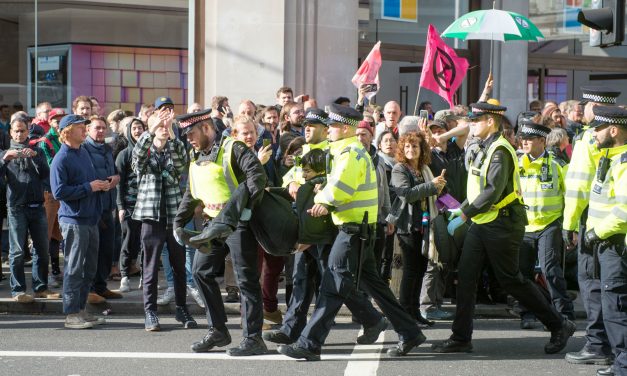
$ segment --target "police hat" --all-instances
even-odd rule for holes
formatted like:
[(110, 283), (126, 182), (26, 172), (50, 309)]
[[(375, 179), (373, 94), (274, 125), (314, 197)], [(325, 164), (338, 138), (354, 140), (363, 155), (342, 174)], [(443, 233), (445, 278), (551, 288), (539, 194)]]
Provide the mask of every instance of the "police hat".
[(619, 125), (627, 128), (627, 110), (620, 107), (610, 106), (593, 106), (594, 120), (588, 125), (592, 128), (594, 128), (605, 125)]
[(468, 119), (476, 119), (484, 115), (490, 114), (503, 116), (507, 108), (499, 105), (486, 102), (480, 102), (476, 103), (472, 103), (470, 106), (471, 108), (471, 112)]
[(155, 109), (159, 109), (161, 106), (166, 105), (170, 105), (174, 106), (174, 104), (171, 98), (163, 96), (164, 97), (159, 97), (155, 100), (154, 105)]
[(544, 137), (546, 138), (551, 131), (551, 129), (545, 126), (535, 123), (531, 119), (523, 118), (519, 123), (520, 128), (518, 134), (520, 137), (524, 139), (536, 137)]
[(363, 120), (363, 115), (359, 112), (353, 108), (336, 104), (331, 104), (328, 116), (326, 123), (330, 125), (336, 123), (340, 123), (357, 127), (360, 121)]
[(180, 136), (183, 136), (191, 129), (197, 124), (207, 121), (211, 119), (210, 112), (211, 114), (211, 108), (203, 111), (180, 115), (175, 118), (179, 125), (180, 132)]
[(322, 110), (315, 108), (308, 108), (305, 114), (305, 118), (303, 124), (304, 126), (311, 125), (319, 124), (325, 126), (327, 125), (328, 114)]
[(90, 120), (86, 119), (80, 115), (70, 114), (71, 115), (67, 115), (62, 118), (59, 124), (59, 131), (63, 130), (65, 128), (74, 124), (84, 124), (86, 125), (90, 123)]
[(608, 104), (615, 105), (617, 102), (617, 98), (621, 93), (611, 88), (604, 86), (587, 86), (581, 87), (582, 93), (582, 100), (580, 101), (580, 105), (585, 105), (588, 101), (604, 104)]

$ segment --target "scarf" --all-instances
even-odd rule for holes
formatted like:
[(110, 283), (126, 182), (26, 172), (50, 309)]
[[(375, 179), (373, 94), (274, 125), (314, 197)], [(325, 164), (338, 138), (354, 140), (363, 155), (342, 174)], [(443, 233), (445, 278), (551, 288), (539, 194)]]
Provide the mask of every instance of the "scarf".
[(380, 159), (383, 160), (387, 167), (391, 168), (389, 169), (393, 168), (396, 163), (396, 162), (393, 157), (391, 157), (386, 154), (382, 152), (379, 152), (377, 153)]
[[(439, 257), (438, 252), (436, 248), (435, 241), (434, 229), (433, 220), (439, 214), (436, 206), (436, 202), (437, 196), (433, 195), (427, 198), (428, 207), (429, 213), (431, 219), (429, 227), (428, 242), (428, 254), (423, 254), (427, 258), (435, 263), (439, 263)], [(432, 181), (434, 177), (430, 169), (427, 165), (424, 165), (421, 170), (421, 173), (426, 183)], [(425, 239), (422, 241), (425, 242)]]
[[(31, 160), (31, 158), (20, 157), (20, 158), (13, 159), (18, 166), (20, 170), (26, 170), (28, 167), (28, 165)], [(10, 142), (10, 150), (19, 150), (23, 149), (28, 148), (28, 140), (27, 140), (23, 143), (19, 143), (11, 139)]]

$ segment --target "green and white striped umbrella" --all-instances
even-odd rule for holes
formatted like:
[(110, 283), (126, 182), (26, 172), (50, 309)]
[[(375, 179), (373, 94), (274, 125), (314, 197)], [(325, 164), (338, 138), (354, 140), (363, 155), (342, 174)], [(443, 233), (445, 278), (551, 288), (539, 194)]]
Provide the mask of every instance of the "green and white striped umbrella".
[(453, 22), (440, 36), (465, 40), (470, 39), (495, 40), (503, 41), (516, 40), (538, 41), (544, 39), (543, 35), (535, 25), (526, 17), (517, 13), (495, 9), (474, 11), (462, 16)]

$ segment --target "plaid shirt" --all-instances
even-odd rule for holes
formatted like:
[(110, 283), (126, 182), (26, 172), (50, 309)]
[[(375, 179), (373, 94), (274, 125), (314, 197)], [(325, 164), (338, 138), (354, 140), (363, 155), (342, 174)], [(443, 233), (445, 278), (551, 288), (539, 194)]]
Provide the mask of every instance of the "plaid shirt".
[[(188, 161), (184, 146), (180, 140), (168, 141), (166, 146), (160, 153), (153, 146), (154, 136), (145, 131), (138, 140), (133, 150), (132, 159), (132, 167), (137, 175), (138, 185), (137, 203), (133, 212), (132, 218), (140, 221), (147, 220), (160, 221), (161, 200), (166, 199), (165, 206), (167, 217), (167, 226), (172, 224), (182, 198), (182, 194), (178, 180), (184, 171)], [(149, 165), (149, 160), (162, 155), (169, 146), (173, 166), (178, 176), (175, 177), (173, 185), (163, 178), (161, 172), (155, 173)]]

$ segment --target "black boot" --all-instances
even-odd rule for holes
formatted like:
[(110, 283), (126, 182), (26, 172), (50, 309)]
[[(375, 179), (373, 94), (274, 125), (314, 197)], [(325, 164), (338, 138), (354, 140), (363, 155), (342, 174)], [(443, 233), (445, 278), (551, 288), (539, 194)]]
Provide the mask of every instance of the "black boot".
[(260, 335), (256, 335), (256, 336), (244, 338), (238, 347), (228, 349), (226, 353), (231, 356), (245, 356), (260, 355), (267, 354), (268, 350), (263, 340)]
[(220, 330), (214, 327), (210, 327), (208, 333), (198, 342), (193, 343), (191, 346), (191, 350), (194, 352), (206, 352), (210, 351), (213, 347), (221, 347), (229, 345), (231, 342), (231, 338), (229, 333), (226, 328)]
[(552, 331), (550, 341), (546, 344), (544, 349), (546, 354), (553, 354), (558, 352), (562, 350), (566, 346), (569, 339), (573, 335), (576, 330), (576, 325), (572, 322), (568, 320), (564, 320), (564, 322), (561, 328), (557, 330)]
[(403, 340), (399, 341), (396, 347), (389, 348), (387, 351), (387, 355), (391, 357), (397, 357), (404, 356), (410, 351), (414, 348), (425, 342), (426, 338), (423, 333), (419, 333), (418, 337), (408, 340)]
[(176, 309), (175, 320), (182, 323), (185, 329), (195, 328), (197, 327), (197, 323), (190, 314), (187, 308), (187, 306), (177, 306)]

